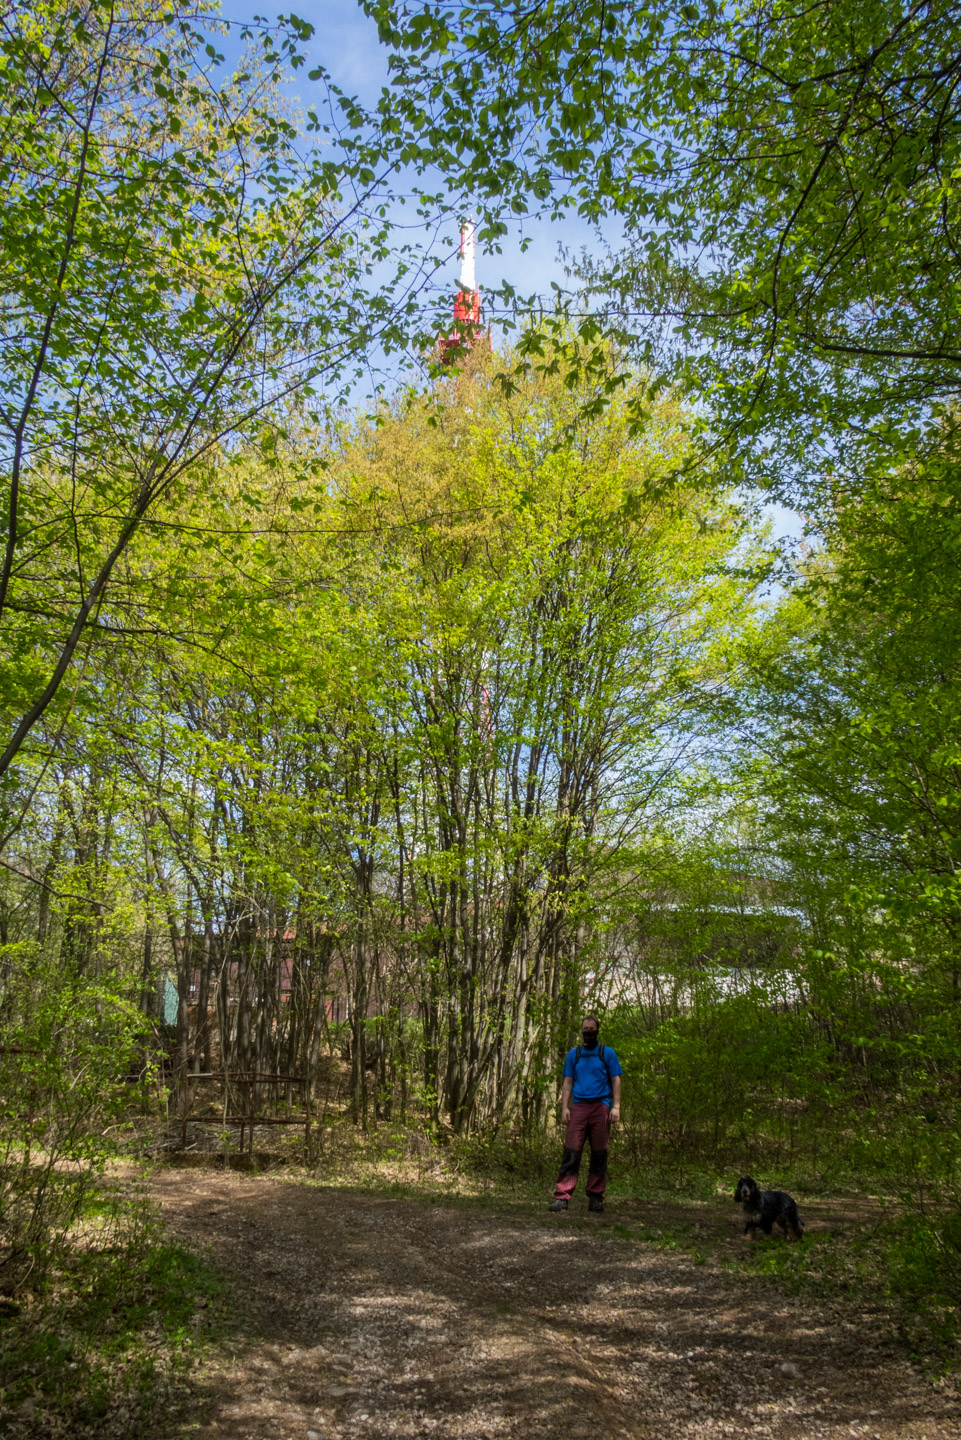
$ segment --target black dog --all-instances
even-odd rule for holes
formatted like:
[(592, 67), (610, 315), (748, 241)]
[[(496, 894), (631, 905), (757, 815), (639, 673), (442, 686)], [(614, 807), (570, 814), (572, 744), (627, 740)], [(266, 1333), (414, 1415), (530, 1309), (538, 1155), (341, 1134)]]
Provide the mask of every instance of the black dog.
[(782, 1191), (760, 1190), (753, 1178), (746, 1176), (738, 1180), (734, 1195), (735, 1201), (742, 1202), (746, 1220), (744, 1234), (750, 1232), (753, 1240), (759, 1226), (766, 1235), (771, 1235), (773, 1227), (776, 1223), (787, 1239), (789, 1227), (799, 1242), (803, 1237), (803, 1223), (800, 1219), (795, 1200), (787, 1193)]

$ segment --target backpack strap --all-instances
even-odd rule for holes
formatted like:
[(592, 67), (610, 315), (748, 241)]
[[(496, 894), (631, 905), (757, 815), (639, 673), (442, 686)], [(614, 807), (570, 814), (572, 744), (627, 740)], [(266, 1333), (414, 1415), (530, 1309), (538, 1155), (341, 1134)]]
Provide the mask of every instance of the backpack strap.
[(599, 1053), (601, 1061), (608, 1079), (609, 1091), (612, 1101), (613, 1099), (613, 1078), (611, 1074), (610, 1068), (606, 1058), (604, 1045), (599, 1045)]

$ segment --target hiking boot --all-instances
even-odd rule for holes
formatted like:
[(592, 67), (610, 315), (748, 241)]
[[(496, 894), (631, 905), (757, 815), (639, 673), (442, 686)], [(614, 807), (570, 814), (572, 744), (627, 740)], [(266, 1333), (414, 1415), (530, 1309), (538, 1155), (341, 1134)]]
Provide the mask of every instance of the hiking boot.
[(602, 1213), (604, 1209), (604, 1204), (603, 1197), (594, 1195), (588, 1197), (589, 1202), (588, 1205), (589, 1212), (598, 1213)]
[(567, 1199), (559, 1198), (554, 1200), (552, 1204), (548, 1207), (550, 1212), (560, 1213), (568, 1210), (569, 1203)]

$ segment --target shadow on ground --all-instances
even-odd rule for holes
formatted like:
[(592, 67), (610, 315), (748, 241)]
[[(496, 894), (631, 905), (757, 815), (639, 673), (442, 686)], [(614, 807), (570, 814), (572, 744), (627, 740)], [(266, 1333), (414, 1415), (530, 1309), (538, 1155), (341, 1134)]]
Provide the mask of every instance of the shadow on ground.
[[(873, 1313), (847, 1301), (841, 1307), (802, 1305), (769, 1282), (726, 1269), (726, 1258), (744, 1245), (734, 1204), (616, 1205), (605, 1217), (549, 1216), (544, 1209), (429, 1203), (263, 1176), (170, 1168), (158, 1172), (154, 1189), (169, 1227), (192, 1246), (204, 1246), (229, 1278), (236, 1298), (232, 1325), (198, 1379), (196, 1418), (183, 1433), (240, 1440), (268, 1437), (326, 1440), (347, 1435), (382, 1440), (403, 1436), (468, 1437), (515, 1435), (530, 1440), (607, 1437), (755, 1435), (778, 1437), (878, 1437), (882, 1440), (961, 1440), (961, 1429), (950, 1395), (925, 1382)], [(822, 1207), (807, 1206), (809, 1227), (853, 1222)], [(698, 1236), (710, 1238), (709, 1255), (698, 1254)]]

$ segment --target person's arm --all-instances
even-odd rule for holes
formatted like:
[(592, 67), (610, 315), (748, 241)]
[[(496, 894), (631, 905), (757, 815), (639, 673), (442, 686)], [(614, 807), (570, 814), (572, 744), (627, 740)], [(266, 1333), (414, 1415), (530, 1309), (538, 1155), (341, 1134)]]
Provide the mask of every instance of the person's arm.
[(563, 1080), (562, 1093), (562, 1121), (565, 1126), (570, 1122), (570, 1108), (573, 1085), (573, 1078), (565, 1076)]
[(610, 1118), (611, 1122), (618, 1121), (620, 1117), (621, 1085), (621, 1075), (612, 1077), (612, 1104), (610, 1114)]

